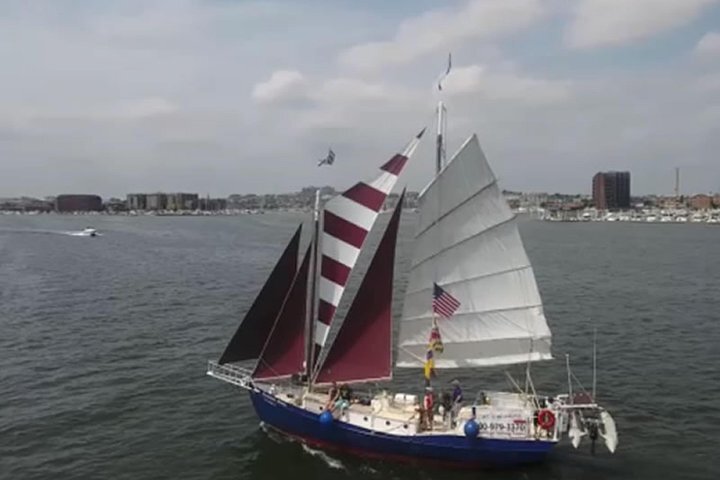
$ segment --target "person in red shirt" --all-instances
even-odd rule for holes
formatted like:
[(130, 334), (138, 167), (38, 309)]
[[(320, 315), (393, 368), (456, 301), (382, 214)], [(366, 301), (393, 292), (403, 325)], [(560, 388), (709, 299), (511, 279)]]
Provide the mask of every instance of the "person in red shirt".
[(434, 414), (434, 402), (433, 391), (432, 387), (427, 387), (425, 391), (423, 402), (423, 409), (426, 416), (426, 424), (428, 429), (431, 430), (433, 429)]

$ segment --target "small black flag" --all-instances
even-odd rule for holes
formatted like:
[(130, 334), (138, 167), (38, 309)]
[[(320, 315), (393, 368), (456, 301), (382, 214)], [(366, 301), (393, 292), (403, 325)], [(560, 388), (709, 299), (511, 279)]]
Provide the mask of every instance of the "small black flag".
[(447, 77), (450, 72), (452, 65), (452, 60), (451, 53), (449, 53), (448, 58), (448, 63), (447, 68), (444, 74), (443, 74), (438, 82), (438, 90), (442, 92), (442, 83), (446, 77)]
[(325, 158), (321, 159), (318, 163), (318, 167), (326, 164), (328, 165), (332, 165), (335, 159), (335, 153), (331, 150), (333, 149), (329, 149), (328, 155)]

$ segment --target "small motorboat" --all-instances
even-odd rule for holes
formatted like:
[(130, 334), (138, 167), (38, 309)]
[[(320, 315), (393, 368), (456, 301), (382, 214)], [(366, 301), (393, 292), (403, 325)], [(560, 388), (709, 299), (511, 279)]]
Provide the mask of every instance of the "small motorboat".
[(91, 227), (86, 227), (86, 228), (79, 232), (78, 231), (79, 235), (84, 236), (96, 237), (98, 234), (97, 230)]

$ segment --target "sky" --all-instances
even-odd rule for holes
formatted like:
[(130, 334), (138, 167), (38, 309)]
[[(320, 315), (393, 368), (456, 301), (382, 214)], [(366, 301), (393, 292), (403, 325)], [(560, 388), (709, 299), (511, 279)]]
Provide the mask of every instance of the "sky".
[[(441, 99), (448, 107), (448, 155), (476, 132), (503, 189), (589, 194), (592, 174), (602, 170), (630, 170), (633, 194), (672, 193), (676, 167), (680, 168), (682, 193), (720, 192), (720, 0), (365, 0), (246, 0), (3, 0), (0, 9), (0, 197), (88, 193), (123, 197), (128, 192), (185, 191), (221, 196), (237, 193), (274, 193), (295, 191), (306, 185), (330, 185), (341, 188), (373, 175), (377, 167), (399, 150), (425, 125), (433, 132), (435, 104)], [(400, 182), (418, 191), (433, 176), (433, 135), (427, 135)], [(453, 68), (440, 93), (434, 85), (447, 62), (448, 51), (453, 53)], [(337, 153), (334, 166), (315, 167), (330, 147)]]

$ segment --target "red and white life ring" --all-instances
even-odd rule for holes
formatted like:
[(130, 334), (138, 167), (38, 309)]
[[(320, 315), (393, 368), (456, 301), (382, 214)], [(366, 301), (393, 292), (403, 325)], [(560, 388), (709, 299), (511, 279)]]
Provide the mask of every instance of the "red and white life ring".
[(543, 409), (538, 412), (537, 423), (538, 421), (538, 426), (546, 430), (552, 430), (555, 425), (556, 419), (555, 415), (551, 410), (547, 409)]

